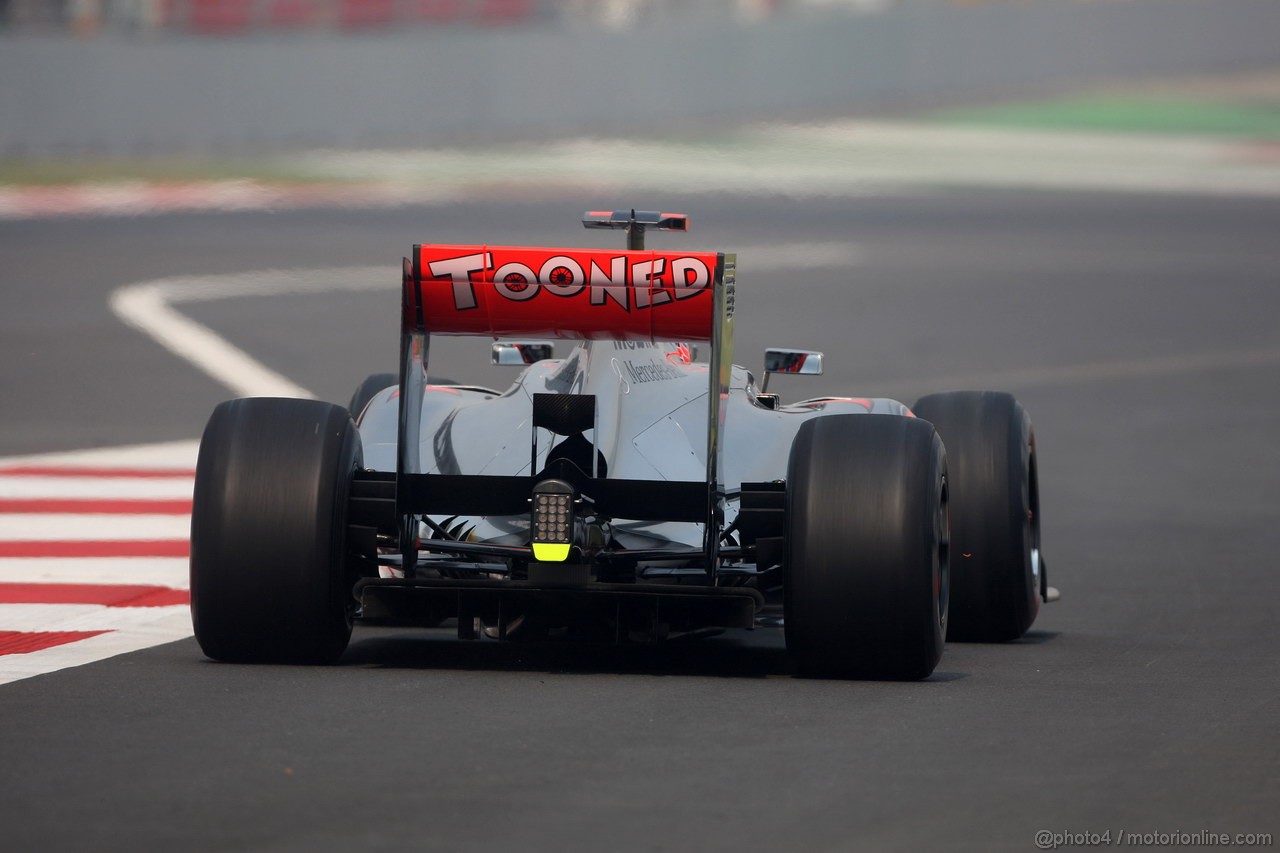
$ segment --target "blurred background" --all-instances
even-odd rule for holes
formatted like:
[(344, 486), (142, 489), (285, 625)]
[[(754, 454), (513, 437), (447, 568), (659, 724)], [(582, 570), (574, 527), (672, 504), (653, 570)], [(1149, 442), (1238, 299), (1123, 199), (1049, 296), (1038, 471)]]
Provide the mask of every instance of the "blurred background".
[[(40, 392), (27, 365), (62, 362), (56, 331), (67, 317), (47, 279), (57, 276), (108, 354), (129, 334), (105, 308), (110, 289), (155, 276), (286, 267), (365, 265), (366, 286), (386, 284), (379, 298), (329, 292), (320, 318), (372, 356), (318, 368), (306, 335), (284, 344), (290, 300), (236, 300), (194, 303), (189, 310), (242, 338), (317, 395), (341, 402), (366, 372), (390, 369), (396, 342), (385, 332), (400, 257), (414, 241), (588, 242), (575, 223), (582, 209), (616, 206), (683, 210), (693, 215), (693, 244), (743, 252), (742, 362), (753, 365), (760, 347), (787, 342), (832, 349), (837, 390), (913, 395), (898, 329), (823, 330), (786, 332), (787, 299), (746, 280), (752, 266), (766, 280), (792, 266), (832, 288), (837, 317), (862, 310), (877, 281), (935, 278), (926, 243), (953, 279), (970, 263), (995, 280), (1022, 281), (1014, 235), (1034, 230), (1059, 243), (1031, 260), (1030, 281), (1047, 281), (1064, 269), (1062, 241), (1074, 229), (1111, 238), (1113, 219), (1134, 230), (1144, 265), (1166, 266), (1169, 250), (1204, 243), (1226, 219), (1199, 209), (1217, 198), (1265, 204), (1280, 197), (1280, 4), (1271, 0), (118, 0), (0, 0), (0, 231), (5, 237), (5, 342), (13, 352), (0, 378), (32, 389), (42, 412), (74, 414), (77, 405)], [(12, 451), (115, 442), (141, 428), (130, 392), (109, 394), (95, 421), (36, 417), (0, 436)], [(217, 391), (191, 392), (185, 366), (152, 369), (175, 386), (160, 434), (195, 435)], [(1108, 352), (1126, 337), (1113, 330), (1090, 338), (1020, 341), (1025, 357), (1050, 363)], [(973, 363), (961, 378), (983, 379), (992, 367), (959, 329), (919, 344)], [(444, 376), (505, 385), (511, 376), (489, 367), (479, 341), (467, 356), (440, 362)], [(1068, 261), (1091, 253), (1108, 279), (1124, 272), (1090, 236)], [(1133, 206), (1168, 217), (1190, 203), (1191, 241)], [(992, 329), (1036, 323), (1004, 301)], [(136, 367), (125, 367), (113, 382), (155, 388)], [(39, 248), (45, 244), (95, 250), (91, 260)], [(876, 270), (899, 252), (916, 273)], [(856, 266), (860, 287), (846, 292), (841, 272)], [(910, 309), (931, 317), (938, 303), (930, 297)], [(1245, 217), (1265, 234), (1274, 216)], [(1061, 219), (1064, 204), (1093, 211)], [(102, 280), (76, 277), (90, 263)]]
[[(359, 644), (350, 665), (319, 672), (206, 666), (190, 641), (5, 687), (6, 779), (0, 814), (11, 849), (491, 849), (610, 850), (1030, 850), (1036, 831), (1275, 831), (1280, 779), (1275, 555), (1280, 551), (1280, 108), (1280, 0), (0, 0), (0, 456), (149, 444), (126, 459), (177, 448), (189, 457), (213, 406), (231, 396), (289, 391), (345, 404), (365, 375), (397, 368), (400, 260), (415, 242), (621, 246), (620, 234), (580, 229), (582, 210), (631, 207), (689, 213), (692, 233), (652, 235), (650, 245), (738, 252), (735, 361), (758, 371), (765, 345), (825, 350), (824, 377), (781, 377), (769, 386), (788, 401), (827, 393), (914, 399), (932, 391), (982, 387), (1014, 391), (1035, 419), (1050, 580), (1064, 592), (1020, 644), (949, 646), (938, 674), (927, 684), (843, 684), (789, 679), (779, 637), (678, 646), (655, 665), (567, 658), (550, 667), (483, 651), (458, 659), (451, 643)], [(486, 339), (432, 342), (431, 375), (507, 388), (516, 373), (490, 365)], [(9, 517), (10, 536), (29, 537), (24, 519)]]
[[(349, 150), (481, 145), (608, 134), (655, 141), (710, 134), (749, 122), (810, 121), (849, 116), (931, 117), (939, 108), (1053, 96), (1155, 79), (1254, 71), (1280, 65), (1280, 5), (1270, 0), (551, 0), (0, 0), (0, 183), (59, 178), (57, 169), (24, 173), (16, 167), (79, 162), (84, 176), (102, 176), (143, 160), (217, 161), (211, 176), (315, 177), (276, 167), (257, 175), (269, 155), (322, 148)], [(1179, 101), (1172, 92), (1125, 94), (1155, 104), (1128, 118), (1169, 130), (1220, 130), (1230, 109), (1200, 110), (1207, 95), (1202, 86)], [(1035, 124), (1072, 122), (1097, 129), (1133, 111), (1112, 103), (1074, 104), (1067, 114), (1012, 117)], [(1216, 93), (1216, 100), (1247, 109), (1247, 94)], [(983, 117), (943, 115), (951, 121)]]
[[(204, 244), (182, 262), (162, 261), (172, 243), (157, 242), (122, 259), (115, 279), (78, 283), (95, 295), (74, 300), (117, 334), (98, 294), (151, 275), (309, 265), (373, 265), (373, 279), (394, 288), (396, 259), (416, 240), (584, 241), (574, 222), (581, 209), (630, 205), (691, 212), (696, 244), (749, 252), (766, 277), (794, 262), (779, 246), (805, 246), (806, 269), (861, 268), (863, 288), (834, 297), (851, 312), (897, 244), (917, 263), (926, 239), (955, 264), (963, 259), (942, 242), (979, 222), (963, 212), (993, 205), (1003, 212), (961, 250), (989, 242), (1002, 250), (979, 261), (1014, 263), (1013, 232), (1034, 226), (1061, 237), (1071, 228), (1098, 229), (1137, 202), (1164, 213), (1196, 199), (1238, 198), (1263, 203), (1280, 197), (1280, 2), (1271, 0), (128, 0), (0, 0), (0, 223), (11, 237), (4, 300), (12, 319), (29, 307), (37, 326), (15, 320), (6, 340), (32, 357), (55, 347), (30, 331), (54, 315), (48, 285), (30, 272), (49, 261), (33, 247), (78, 232), (117, 249), (166, 229), (198, 231)], [(857, 344), (836, 334), (836, 381), (844, 387), (908, 396), (922, 383), (903, 388), (900, 347), (862, 331)], [(368, 369), (387, 369), (395, 346), (376, 319), (394, 313), (360, 295), (331, 295), (379, 358), (306, 377), (305, 387), (339, 402)], [(740, 341), (758, 350), (778, 321), (767, 290), (748, 290)], [(228, 327), (263, 326), (249, 348), (284, 349), (262, 311), (233, 300)], [(1163, 264), (1169, 229), (1153, 221), (1134, 226), (1150, 263)], [(478, 349), (445, 375), (504, 384)], [(194, 395), (191, 411), (170, 431), (192, 435), (206, 410), (208, 395)], [(12, 447), (58, 442), (38, 418)], [(1053, 217), (1063, 204), (1090, 204), (1097, 212), (1063, 225)], [(135, 421), (127, 394), (112, 399), (124, 435)], [(310, 247), (306, 253), (268, 249), (292, 232)], [(312, 373), (310, 351), (293, 355), (285, 373)], [(348, 213), (344, 226), (287, 215)], [(183, 213), (237, 213), (211, 221), (163, 217)], [(12, 382), (31, 383), (20, 360), (11, 360)], [(58, 420), (69, 436), (96, 432)], [(246, 231), (265, 246), (253, 253)]]

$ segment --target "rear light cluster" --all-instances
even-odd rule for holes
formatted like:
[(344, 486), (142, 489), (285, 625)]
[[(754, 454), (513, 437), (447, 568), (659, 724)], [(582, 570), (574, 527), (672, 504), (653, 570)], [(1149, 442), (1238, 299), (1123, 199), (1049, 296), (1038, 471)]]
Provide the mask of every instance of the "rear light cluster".
[(533, 492), (531, 516), (532, 545), (535, 559), (544, 562), (562, 562), (568, 558), (574, 533), (574, 498), (572, 486), (562, 480), (548, 480), (538, 483)]
[(534, 536), (537, 541), (548, 542), (569, 542), (569, 532), (572, 521), (572, 512), (569, 495), (537, 495), (534, 500)]

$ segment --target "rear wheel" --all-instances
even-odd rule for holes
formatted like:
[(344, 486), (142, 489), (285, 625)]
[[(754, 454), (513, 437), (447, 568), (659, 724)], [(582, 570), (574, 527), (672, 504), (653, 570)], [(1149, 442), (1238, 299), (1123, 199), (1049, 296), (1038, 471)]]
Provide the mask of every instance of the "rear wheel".
[(381, 391), (392, 386), (398, 386), (399, 380), (398, 375), (390, 372), (371, 374), (363, 380), (353, 393), (347, 407), (352, 419), (358, 420), (367, 404)]
[(914, 414), (934, 424), (947, 449), (952, 491), (952, 591), (950, 639), (995, 642), (1013, 640), (1025, 633), (1038, 615), (1043, 571), (1040, 558), (1040, 516), (1035, 440), (1030, 417), (1012, 395), (1001, 392), (949, 392), (926, 396), (916, 403)]
[(947, 462), (943, 446), (932, 427), (924, 421), (891, 415), (833, 415), (807, 421), (798, 432), (791, 450), (787, 480), (788, 556), (785, 587), (785, 631), (788, 650), (801, 674), (816, 676), (915, 679), (930, 676), (941, 656), (946, 631), (948, 590)]
[(196, 638), (206, 656), (223, 661), (333, 662), (344, 652), (351, 633), (354, 602), (346, 552), (346, 510), (352, 472), (362, 461), (360, 440), (347, 411), (339, 406), (309, 400), (252, 398), (224, 402), (215, 409), (203, 434), (197, 467), (192, 515), (190, 570), (192, 614)]
[[(348, 403), (347, 408), (353, 420), (358, 421), (361, 415), (368, 404), (375, 396), (386, 388), (394, 386), (398, 387), (399, 377), (394, 373), (386, 372), (372, 374), (365, 378), (356, 389)], [(445, 378), (434, 378), (430, 384), (440, 386), (452, 386), (460, 384), (453, 380)]]

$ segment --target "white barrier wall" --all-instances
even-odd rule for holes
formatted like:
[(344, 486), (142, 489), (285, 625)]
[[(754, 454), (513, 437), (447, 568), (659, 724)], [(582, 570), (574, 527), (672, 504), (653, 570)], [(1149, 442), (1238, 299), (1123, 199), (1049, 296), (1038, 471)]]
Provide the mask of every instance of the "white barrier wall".
[(779, 14), (749, 23), (698, 17), (679, 27), (641, 24), (620, 32), (566, 22), (521, 28), (452, 28), (357, 34), (255, 35), (234, 39), (184, 37), (71, 39), (64, 36), (0, 35), (0, 158), (191, 153), (240, 154), (303, 147), (404, 146), (508, 137), (555, 136), (584, 131), (662, 134), (665, 130), (723, 120), (794, 118), (888, 106), (925, 105), (967, 99), (1030, 95), (1136, 76), (1245, 69), (1280, 63), (1280, 0), (989, 0), (985, 3), (904, 0), (876, 11)]

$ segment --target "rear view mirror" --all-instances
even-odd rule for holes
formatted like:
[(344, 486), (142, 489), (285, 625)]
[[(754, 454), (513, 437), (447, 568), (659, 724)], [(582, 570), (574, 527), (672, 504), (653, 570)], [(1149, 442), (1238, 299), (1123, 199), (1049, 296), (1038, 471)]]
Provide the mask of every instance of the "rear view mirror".
[(491, 359), (494, 365), (525, 366), (544, 360), (552, 358), (554, 354), (553, 345), (550, 341), (501, 341), (493, 343)]
[(765, 351), (765, 373), (779, 373), (809, 375), (819, 375), (823, 373), (823, 352), (776, 348), (770, 348)]
[(798, 375), (819, 375), (823, 373), (823, 353), (816, 351), (776, 348), (770, 348), (765, 350), (765, 376), (761, 391), (767, 391), (769, 376), (776, 373)]

